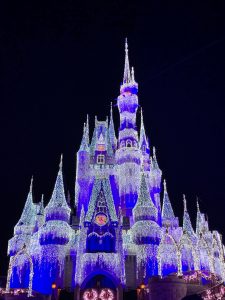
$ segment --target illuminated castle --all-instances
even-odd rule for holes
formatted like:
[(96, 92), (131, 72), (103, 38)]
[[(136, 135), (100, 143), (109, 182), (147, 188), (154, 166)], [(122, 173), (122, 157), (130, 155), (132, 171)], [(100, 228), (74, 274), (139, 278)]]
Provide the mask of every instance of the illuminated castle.
[[(155, 276), (164, 277), (171, 273), (181, 276), (197, 270), (203, 271), (207, 274), (214, 274), (220, 279), (225, 280), (224, 259), (224, 248), (220, 234), (216, 231), (209, 231), (207, 220), (197, 204), (196, 231), (192, 226), (186, 204), (185, 196), (183, 196), (184, 210), (182, 227), (174, 213), (168, 194), (165, 180), (162, 188), (162, 174), (157, 161), (155, 148), (151, 149), (149, 140), (146, 136), (142, 111), (139, 107), (138, 96), (138, 85), (134, 77), (134, 69), (130, 70), (128, 55), (128, 47), (126, 41), (124, 74), (117, 102), (120, 118), (119, 134), (115, 134), (112, 107), (109, 121), (99, 121), (95, 118), (95, 126), (91, 140), (89, 136), (89, 120), (84, 126), (83, 135), (76, 162), (75, 199), (75, 207), (71, 210), (65, 195), (63, 180), (62, 157), (54, 189), (49, 203), (44, 207), (43, 199), (37, 204), (33, 202), (31, 185), (22, 215), (14, 229), (14, 236), (9, 240), (8, 251), (10, 258), (7, 285), (7, 289), (18, 287), (28, 287), (43, 294), (50, 294), (52, 283), (56, 283), (57, 287), (75, 289), (79, 299), (94, 299), (97, 288), (108, 288), (108, 293), (126, 289), (135, 289), (142, 284), (147, 284), (150, 278)], [(141, 124), (139, 129), (136, 124), (136, 114), (139, 109), (141, 113)]]

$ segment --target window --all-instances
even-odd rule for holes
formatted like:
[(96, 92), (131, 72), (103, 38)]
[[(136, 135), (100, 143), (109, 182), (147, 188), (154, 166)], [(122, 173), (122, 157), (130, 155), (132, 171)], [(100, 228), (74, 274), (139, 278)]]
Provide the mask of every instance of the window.
[(143, 152), (147, 151), (146, 150), (146, 145), (143, 145), (142, 148)]
[(105, 162), (105, 156), (101, 154), (100, 153), (97, 157), (97, 164), (104, 164)]
[(121, 143), (121, 147), (125, 147), (125, 144), (124, 139)]
[(131, 140), (127, 140), (126, 143), (126, 147), (132, 147), (132, 141)]

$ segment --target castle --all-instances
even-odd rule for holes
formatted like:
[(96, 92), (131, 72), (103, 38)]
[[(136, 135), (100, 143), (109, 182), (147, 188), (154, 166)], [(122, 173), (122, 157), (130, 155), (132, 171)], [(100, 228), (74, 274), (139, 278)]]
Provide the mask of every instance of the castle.
[[(167, 190), (165, 179), (162, 185), (162, 174), (157, 161), (155, 149), (151, 147), (145, 130), (142, 111), (139, 107), (138, 96), (138, 86), (134, 76), (134, 69), (129, 67), (128, 46), (126, 41), (125, 48), (125, 62), (123, 80), (117, 102), (120, 118), (120, 123), (118, 136), (115, 132), (111, 106), (110, 120), (102, 121), (95, 119), (95, 126), (91, 140), (89, 133), (89, 119), (84, 126), (83, 135), (76, 162), (75, 197), (75, 207), (71, 210), (64, 192), (62, 158), (51, 199), (44, 208), (43, 198), (39, 203), (34, 203), (32, 196), (32, 181), (22, 215), (14, 228), (14, 234), (8, 244), (8, 254), (10, 258), (7, 282), (7, 290), (20, 287), (29, 288), (29, 295), (34, 291), (44, 294), (51, 294), (53, 282), (59, 288), (69, 288), (77, 291), (77, 299), (98, 299), (97, 290), (104, 294), (100, 299), (119, 299), (118, 292), (125, 289), (136, 289), (141, 285), (146, 285), (153, 276), (164, 277), (171, 274), (181, 277), (197, 270), (217, 276), (218, 280), (225, 280), (224, 257), (224, 249), (221, 236), (217, 231), (209, 231), (208, 222), (197, 204), (196, 230), (193, 229), (187, 208), (185, 196), (183, 196), (184, 208), (182, 227), (174, 213)], [(141, 113), (141, 126), (137, 128), (136, 115), (139, 108)]]

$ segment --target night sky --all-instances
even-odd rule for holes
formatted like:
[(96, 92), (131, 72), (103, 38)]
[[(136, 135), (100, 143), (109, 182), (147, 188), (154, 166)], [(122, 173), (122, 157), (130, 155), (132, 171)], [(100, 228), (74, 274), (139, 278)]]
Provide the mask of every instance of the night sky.
[[(13, 229), (21, 214), (29, 188), (30, 178), (34, 174), (34, 201), (38, 202), (43, 192), (46, 205), (51, 195), (58, 169), (60, 153), (64, 153), (64, 173), (65, 189), (70, 191), (73, 200), (75, 175), (75, 155), (81, 140), (83, 124), (88, 112), (92, 129), (95, 115), (104, 120), (109, 113), (111, 100), (115, 106), (123, 73), (124, 57), (124, 39), (128, 36), (130, 62), (135, 68), (136, 80), (139, 84), (139, 102), (143, 109), (146, 130), (150, 138), (151, 145), (156, 146), (159, 165), (167, 182), (169, 195), (176, 214), (181, 217), (183, 213), (182, 193), (186, 193), (188, 209), (195, 227), (196, 197), (198, 195), (201, 209), (208, 214), (210, 229), (216, 229), (225, 235), (225, 52), (225, 1), (171, 1), (151, 0), (147, 2), (130, 0), (128, 4), (123, 0), (77, 1), (0, 1), (0, 126), (1, 130), (0, 165), (0, 198), (1, 202), (0, 227), (0, 275), (5, 275), (8, 262), (7, 253), (7, 242), (13, 233)], [(115, 124), (118, 129), (118, 111), (116, 106), (114, 112)], [(138, 124), (141, 118), (138, 112)]]

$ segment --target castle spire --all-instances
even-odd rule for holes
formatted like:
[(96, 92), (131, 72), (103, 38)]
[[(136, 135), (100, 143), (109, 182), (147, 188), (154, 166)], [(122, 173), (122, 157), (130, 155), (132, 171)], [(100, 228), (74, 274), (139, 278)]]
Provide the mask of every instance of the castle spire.
[(164, 193), (163, 200), (162, 211), (162, 215), (163, 219), (168, 220), (173, 220), (175, 217), (170, 200), (168, 195), (166, 183), (166, 182), (165, 178), (163, 183), (164, 185)]
[(64, 191), (63, 177), (62, 170), (62, 166), (63, 156), (61, 155), (60, 161), (58, 174), (56, 180), (53, 192), (50, 200), (48, 204), (45, 209), (47, 215), (47, 219), (50, 219), (55, 218), (56, 215), (60, 216), (59, 210), (64, 217), (65, 220), (69, 219), (70, 213), (70, 209), (67, 203)]
[(134, 208), (133, 207), (133, 212), (135, 220), (136, 221), (142, 220), (146, 220), (151, 219), (156, 221), (157, 219), (157, 210), (152, 201), (146, 181), (144, 173), (142, 173), (141, 182), (138, 195), (138, 199)]
[(156, 155), (156, 149), (157, 148), (153, 147), (153, 156), (152, 163), (155, 169), (159, 169), (159, 168)]
[(131, 72), (131, 80), (133, 84), (135, 81), (134, 71), (134, 67), (132, 67)]
[(199, 202), (198, 201), (198, 196), (196, 200), (197, 212), (200, 212)]
[(40, 215), (44, 215), (44, 196), (42, 193), (41, 201), (40, 202), (38, 214)]
[(187, 210), (187, 206), (186, 199), (185, 195), (183, 195), (184, 210), (183, 223), (183, 231), (187, 233), (190, 237), (195, 237), (195, 235), (191, 222), (189, 214)]
[(143, 112), (141, 107), (141, 120), (140, 135), (140, 141), (139, 143), (140, 149), (143, 145), (144, 142), (147, 149), (149, 147), (148, 142), (146, 136), (144, 124), (143, 117)]
[(33, 225), (33, 224), (35, 220), (35, 215), (36, 211), (35, 206), (33, 202), (32, 189), (33, 191), (33, 177), (32, 175), (29, 191), (25, 205), (21, 216), (19, 221), (18, 221), (17, 225)]
[(125, 40), (125, 62), (124, 69), (123, 84), (126, 83), (130, 83), (131, 79), (130, 67), (129, 64), (128, 50), (128, 46), (127, 37)]
[(62, 173), (63, 158), (63, 154), (61, 154), (60, 159), (60, 161), (59, 168)]
[[(86, 125), (84, 122), (83, 133), (81, 144), (79, 150), (80, 151), (88, 151), (89, 148), (88, 145), (89, 129), (87, 129)], [(88, 130), (88, 135), (87, 136), (87, 132)]]
[(86, 140), (88, 146), (90, 142), (89, 131), (89, 116), (87, 113), (86, 127)]

